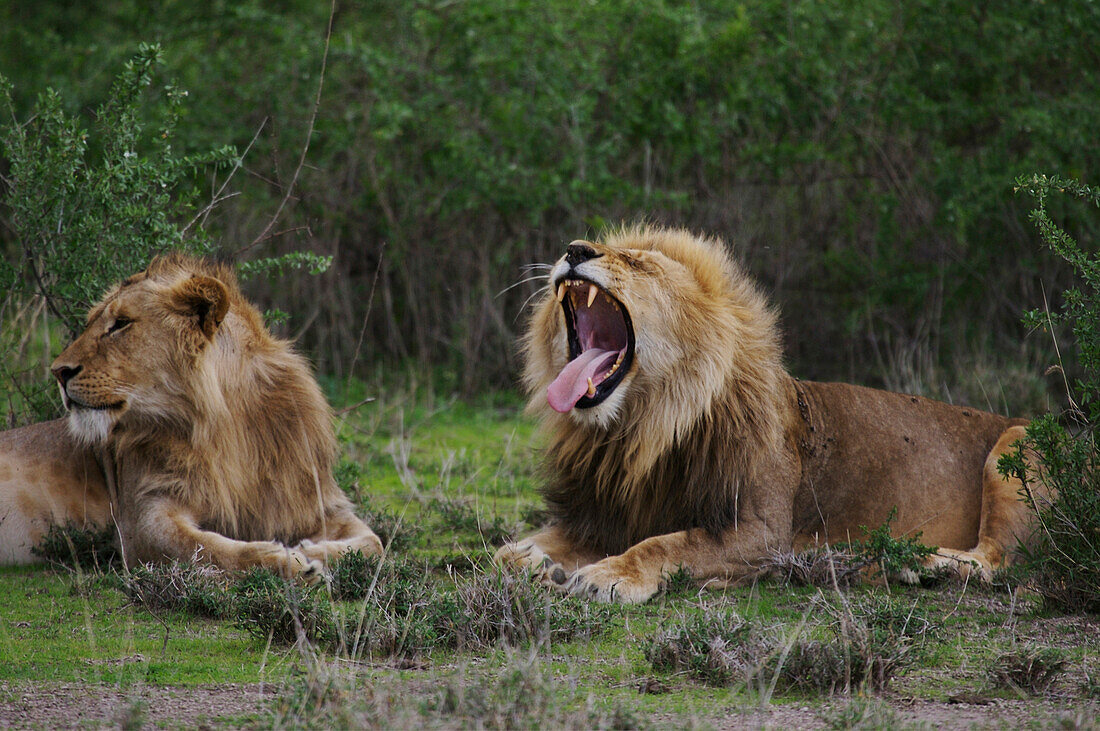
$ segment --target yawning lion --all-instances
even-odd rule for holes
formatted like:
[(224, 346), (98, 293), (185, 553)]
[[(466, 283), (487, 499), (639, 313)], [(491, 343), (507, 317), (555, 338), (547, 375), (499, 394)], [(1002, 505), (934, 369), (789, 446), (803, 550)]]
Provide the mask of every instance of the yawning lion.
[(533, 410), (543, 415), (547, 437), (545, 497), (552, 520), (541, 532), (499, 550), (498, 561), (533, 568), (546, 581), (601, 600), (644, 601), (657, 591), (664, 576), (682, 567), (701, 582), (723, 584), (756, 574), (770, 553), (861, 538), (860, 526), (881, 526), (896, 508), (895, 534), (922, 532), (922, 542), (941, 547), (932, 561), (988, 578), (1030, 531), (1030, 509), (1018, 498), (1021, 482), (999, 476), (996, 461), (1023, 435), (1025, 421), (906, 395), (843, 384), (799, 381), (784, 370), (775, 315), (761, 294), (720, 242), (676, 230), (632, 227), (597, 242), (575, 241), (552, 269), (544, 297), (537, 303), (524, 341), (525, 379)]

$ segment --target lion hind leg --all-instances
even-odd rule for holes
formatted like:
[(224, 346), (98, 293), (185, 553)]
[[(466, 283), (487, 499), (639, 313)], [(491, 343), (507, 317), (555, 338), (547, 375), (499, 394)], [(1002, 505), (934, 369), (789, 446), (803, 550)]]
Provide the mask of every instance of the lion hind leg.
[[(986, 581), (990, 581), (994, 570), (1011, 562), (1018, 544), (1027, 539), (1032, 529), (1033, 511), (1021, 496), (1025, 486), (1017, 476), (1002, 476), (997, 468), (1001, 456), (1014, 450), (1017, 442), (1025, 437), (1024, 426), (1013, 426), (1003, 432), (987, 457), (983, 470), (982, 502), (978, 540), (974, 547), (965, 551), (941, 548), (929, 561), (930, 567), (951, 566), (964, 578), (975, 575)], [(1029, 487), (1037, 500), (1045, 499), (1047, 494), (1040, 481), (1029, 478)]]
[(329, 517), (326, 521), (324, 529), (319, 533), (302, 540), (297, 547), (310, 559), (327, 562), (349, 551), (359, 550), (365, 555), (381, 555), (384, 551), (383, 545), (380, 539), (369, 526), (349, 510), (345, 510)]

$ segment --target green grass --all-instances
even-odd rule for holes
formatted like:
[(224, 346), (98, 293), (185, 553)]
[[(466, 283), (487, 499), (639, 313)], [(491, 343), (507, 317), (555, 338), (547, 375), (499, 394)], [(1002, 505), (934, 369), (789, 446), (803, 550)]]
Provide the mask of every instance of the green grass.
[(210, 622), (176, 614), (165, 614), (158, 619), (143, 609), (129, 604), (124, 594), (103, 578), (89, 582), (85, 591), (74, 591), (79, 582), (73, 575), (36, 568), (5, 568), (0, 571), (0, 673), (0, 681), (40, 681), (101, 683), (125, 686), (137, 683), (180, 685), (233, 682), (254, 683), (284, 673), (282, 658), (267, 657), (245, 633), (225, 623)]
[[(770, 695), (768, 671), (754, 683), (712, 687), (683, 672), (656, 671), (645, 655), (655, 636), (673, 623), (726, 609), (776, 637), (828, 641), (826, 603), (839, 611), (887, 592), (883, 586), (857, 586), (839, 595), (827, 590), (768, 582), (721, 592), (700, 592), (684, 587), (639, 606), (605, 609), (557, 597), (534, 586), (535, 608), (545, 601), (562, 617), (579, 611), (594, 633), (542, 635), (511, 648), (492, 637), (478, 649), (457, 650), (443, 642), (401, 657), (375, 655), (350, 658), (323, 641), (306, 647), (269, 642), (238, 627), (232, 619), (208, 620), (162, 609), (155, 615), (123, 594), (117, 577), (87, 578), (48, 568), (0, 569), (0, 682), (13, 689), (49, 680), (115, 687), (162, 686), (185, 689), (223, 683), (266, 684), (274, 700), (257, 711), (266, 722), (289, 726), (396, 725), (534, 726), (543, 716), (564, 727), (708, 724), (756, 712), (766, 700), (778, 708), (809, 708), (807, 723), (830, 723), (866, 712), (878, 718), (882, 709), (858, 709), (817, 693), (780, 686)], [(367, 511), (382, 512), (412, 528), (397, 560), (429, 570), (430, 602), (465, 591), (482, 591), (471, 600), (479, 613), (499, 610), (492, 597), (505, 596), (505, 603), (530, 602), (526, 591), (498, 594), (487, 561), (502, 528), (522, 534), (537, 527), (536, 431), (513, 397), (487, 397), (473, 404), (436, 396), (426, 387), (372, 388), (329, 383), (336, 404), (361, 404), (341, 416), (337, 427), (346, 458), (339, 479)], [(1088, 621), (1042, 614), (1034, 600), (1000, 591), (950, 583), (934, 589), (890, 587), (896, 602), (928, 617), (936, 627), (913, 661), (891, 681), (884, 703), (903, 697), (944, 703), (959, 692), (1010, 699), (1020, 696), (993, 683), (988, 669), (1001, 657), (1020, 648), (1057, 647), (1067, 665), (1053, 686), (1070, 708), (1090, 703), (1088, 679), (1096, 676), (1100, 642)], [(392, 623), (427, 618), (439, 610), (415, 603)], [(341, 621), (358, 616), (363, 604), (353, 601), (336, 604)]]

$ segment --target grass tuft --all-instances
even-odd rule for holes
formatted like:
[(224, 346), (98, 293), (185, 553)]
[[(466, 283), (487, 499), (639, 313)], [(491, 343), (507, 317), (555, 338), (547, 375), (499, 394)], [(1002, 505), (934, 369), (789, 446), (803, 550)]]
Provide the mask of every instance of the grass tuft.
[(468, 501), (459, 499), (448, 499), (434, 498), (428, 505), (429, 510), (437, 514), (442, 528), (460, 535), (464, 534), (474, 539), (475, 543), (481, 542), (487, 545), (502, 546), (515, 531), (502, 516), (498, 515), (491, 518), (477, 513)]
[(1035, 695), (1045, 693), (1064, 671), (1067, 664), (1064, 654), (1057, 648), (1025, 646), (1001, 655), (995, 660), (990, 670), (994, 684)]
[(782, 628), (752, 626), (731, 609), (710, 610), (690, 616), (658, 634), (644, 653), (656, 672), (683, 672), (706, 685), (727, 686), (761, 680), (764, 687), (769, 679), (781, 688), (829, 694), (860, 688), (883, 691), (892, 679), (910, 664), (932, 629), (932, 624), (916, 610), (888, 597), (872, 596), (862, 602), (849, 602), (842, 597), (837, 605), (819, 598), (815, 601), (824, 619), (800, 628), (793, 637), (785, 637)]
[(775, 551), (770, 554), (761, 568), (772, 576), (797, 586), (812, 586), (824, 588), (849, 587), (862, 583), (864, 570), (872, 564), (872, 560), (862, 554), (826, 547), (811, 549), (797, 553), (793, 552)]

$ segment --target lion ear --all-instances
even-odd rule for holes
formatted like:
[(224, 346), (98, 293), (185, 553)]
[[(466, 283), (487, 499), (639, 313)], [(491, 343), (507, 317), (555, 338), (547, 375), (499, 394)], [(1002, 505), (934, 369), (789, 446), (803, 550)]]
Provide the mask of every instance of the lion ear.
[(172, 294), (172, 298), (178, 308), (189, 315), (195, 317), (199, 328), (208, 339), (212, 339), (229, 309), (229, 294), (224, 284), (215, 278), (196, 275), (176, 286)]

